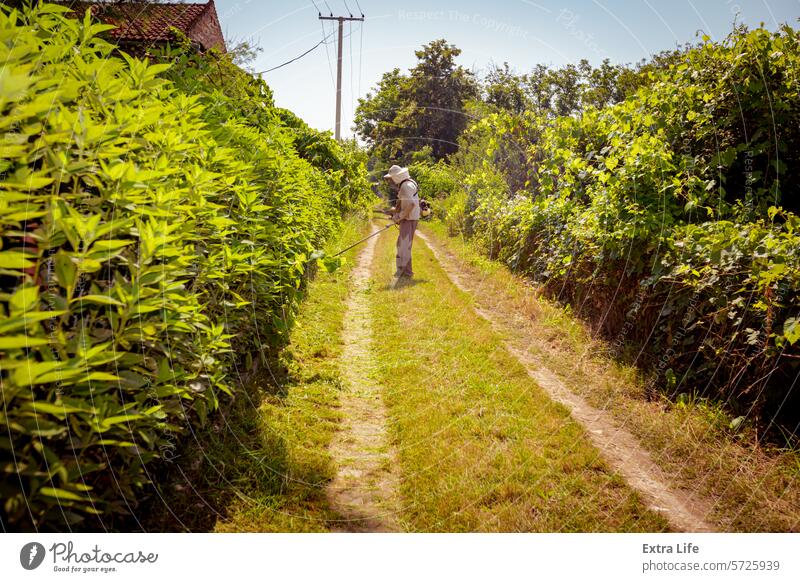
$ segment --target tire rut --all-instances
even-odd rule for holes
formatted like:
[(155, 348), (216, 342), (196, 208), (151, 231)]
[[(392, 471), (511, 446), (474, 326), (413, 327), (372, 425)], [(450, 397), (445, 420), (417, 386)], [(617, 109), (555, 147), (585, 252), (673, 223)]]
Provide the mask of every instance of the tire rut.
[[(330, 523), (331, 530), (338, 532), (385, 532), (400, 531), (398, 493), (399, 480), (396, 474), (396, 455), (390, 444), (387, 433), (387, 416), (382, 397), (382, 388), (371, 378), (373, 365), (371, 323), (369, 304), (370, 274), (377, 238), (373, 236), (359, 254), (352, 272), (353, 282), (343, 326), (343, 349), (339, 366), (345, 381), (340, 396), (342, 420), (341, 428), (333, 437), (329, 450), (338, 468), (336, 476), (326, 490), (329, 503), (340, 518)], [(372, 232), (378, 230), (373, 224)]]

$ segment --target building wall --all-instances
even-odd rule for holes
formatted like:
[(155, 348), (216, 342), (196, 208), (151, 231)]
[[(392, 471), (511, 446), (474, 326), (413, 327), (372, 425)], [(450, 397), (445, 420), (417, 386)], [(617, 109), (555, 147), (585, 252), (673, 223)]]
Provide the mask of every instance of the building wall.
[(202, 44), (205, 49), (212, 48), (216, 48), (226, 53), (226, 49), (223, 35), (221, 29), (213, 0), (209, 0), (209, 5), (203, 13), (192, 26), (187, 35), (193, 40)]

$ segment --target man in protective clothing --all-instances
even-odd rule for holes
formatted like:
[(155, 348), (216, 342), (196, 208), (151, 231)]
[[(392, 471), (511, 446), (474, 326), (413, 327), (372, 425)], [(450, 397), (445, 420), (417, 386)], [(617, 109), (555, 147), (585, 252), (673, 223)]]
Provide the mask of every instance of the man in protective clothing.
[(396, 267), (395, 277), (413, 277), (412, 260), (412, 243), (421, 213), (417, 182), (411, 179), (407, 169), (394, 164), (383, 178), (398, 192), (396, 210), (391, 219), (399, 225), (399, 234), (397, 242)]

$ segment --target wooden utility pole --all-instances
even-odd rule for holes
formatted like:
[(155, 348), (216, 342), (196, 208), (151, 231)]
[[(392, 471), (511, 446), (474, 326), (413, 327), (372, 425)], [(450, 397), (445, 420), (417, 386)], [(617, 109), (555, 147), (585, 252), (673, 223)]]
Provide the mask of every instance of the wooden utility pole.
[(353, 17), (351, 14), (350, 17), (336, 16), (322, 16), (320, 13), (319, 20), (333, 20), (338, 21), (338, 50), (337, 73), (336, 106), (335, 139), (340, 142), (341, 136), (341, 109), (342, 53), (343, 25), (345, 21), (364, 21), (364, 16), (362, 13), (361, 17)]

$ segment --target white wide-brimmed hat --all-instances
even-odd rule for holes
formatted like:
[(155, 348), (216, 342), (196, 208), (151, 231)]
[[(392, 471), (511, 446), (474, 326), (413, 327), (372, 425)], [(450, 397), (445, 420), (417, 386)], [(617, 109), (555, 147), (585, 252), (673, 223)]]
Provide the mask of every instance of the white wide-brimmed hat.
[(404, 180), (410, 178), (410, 176), (407, 168), (401, 167), (397, 165), (392, 165), (389, 170), (387, 174), (384, 175), (384, 179), (390, 179), (396, 184), (398, 184)]

